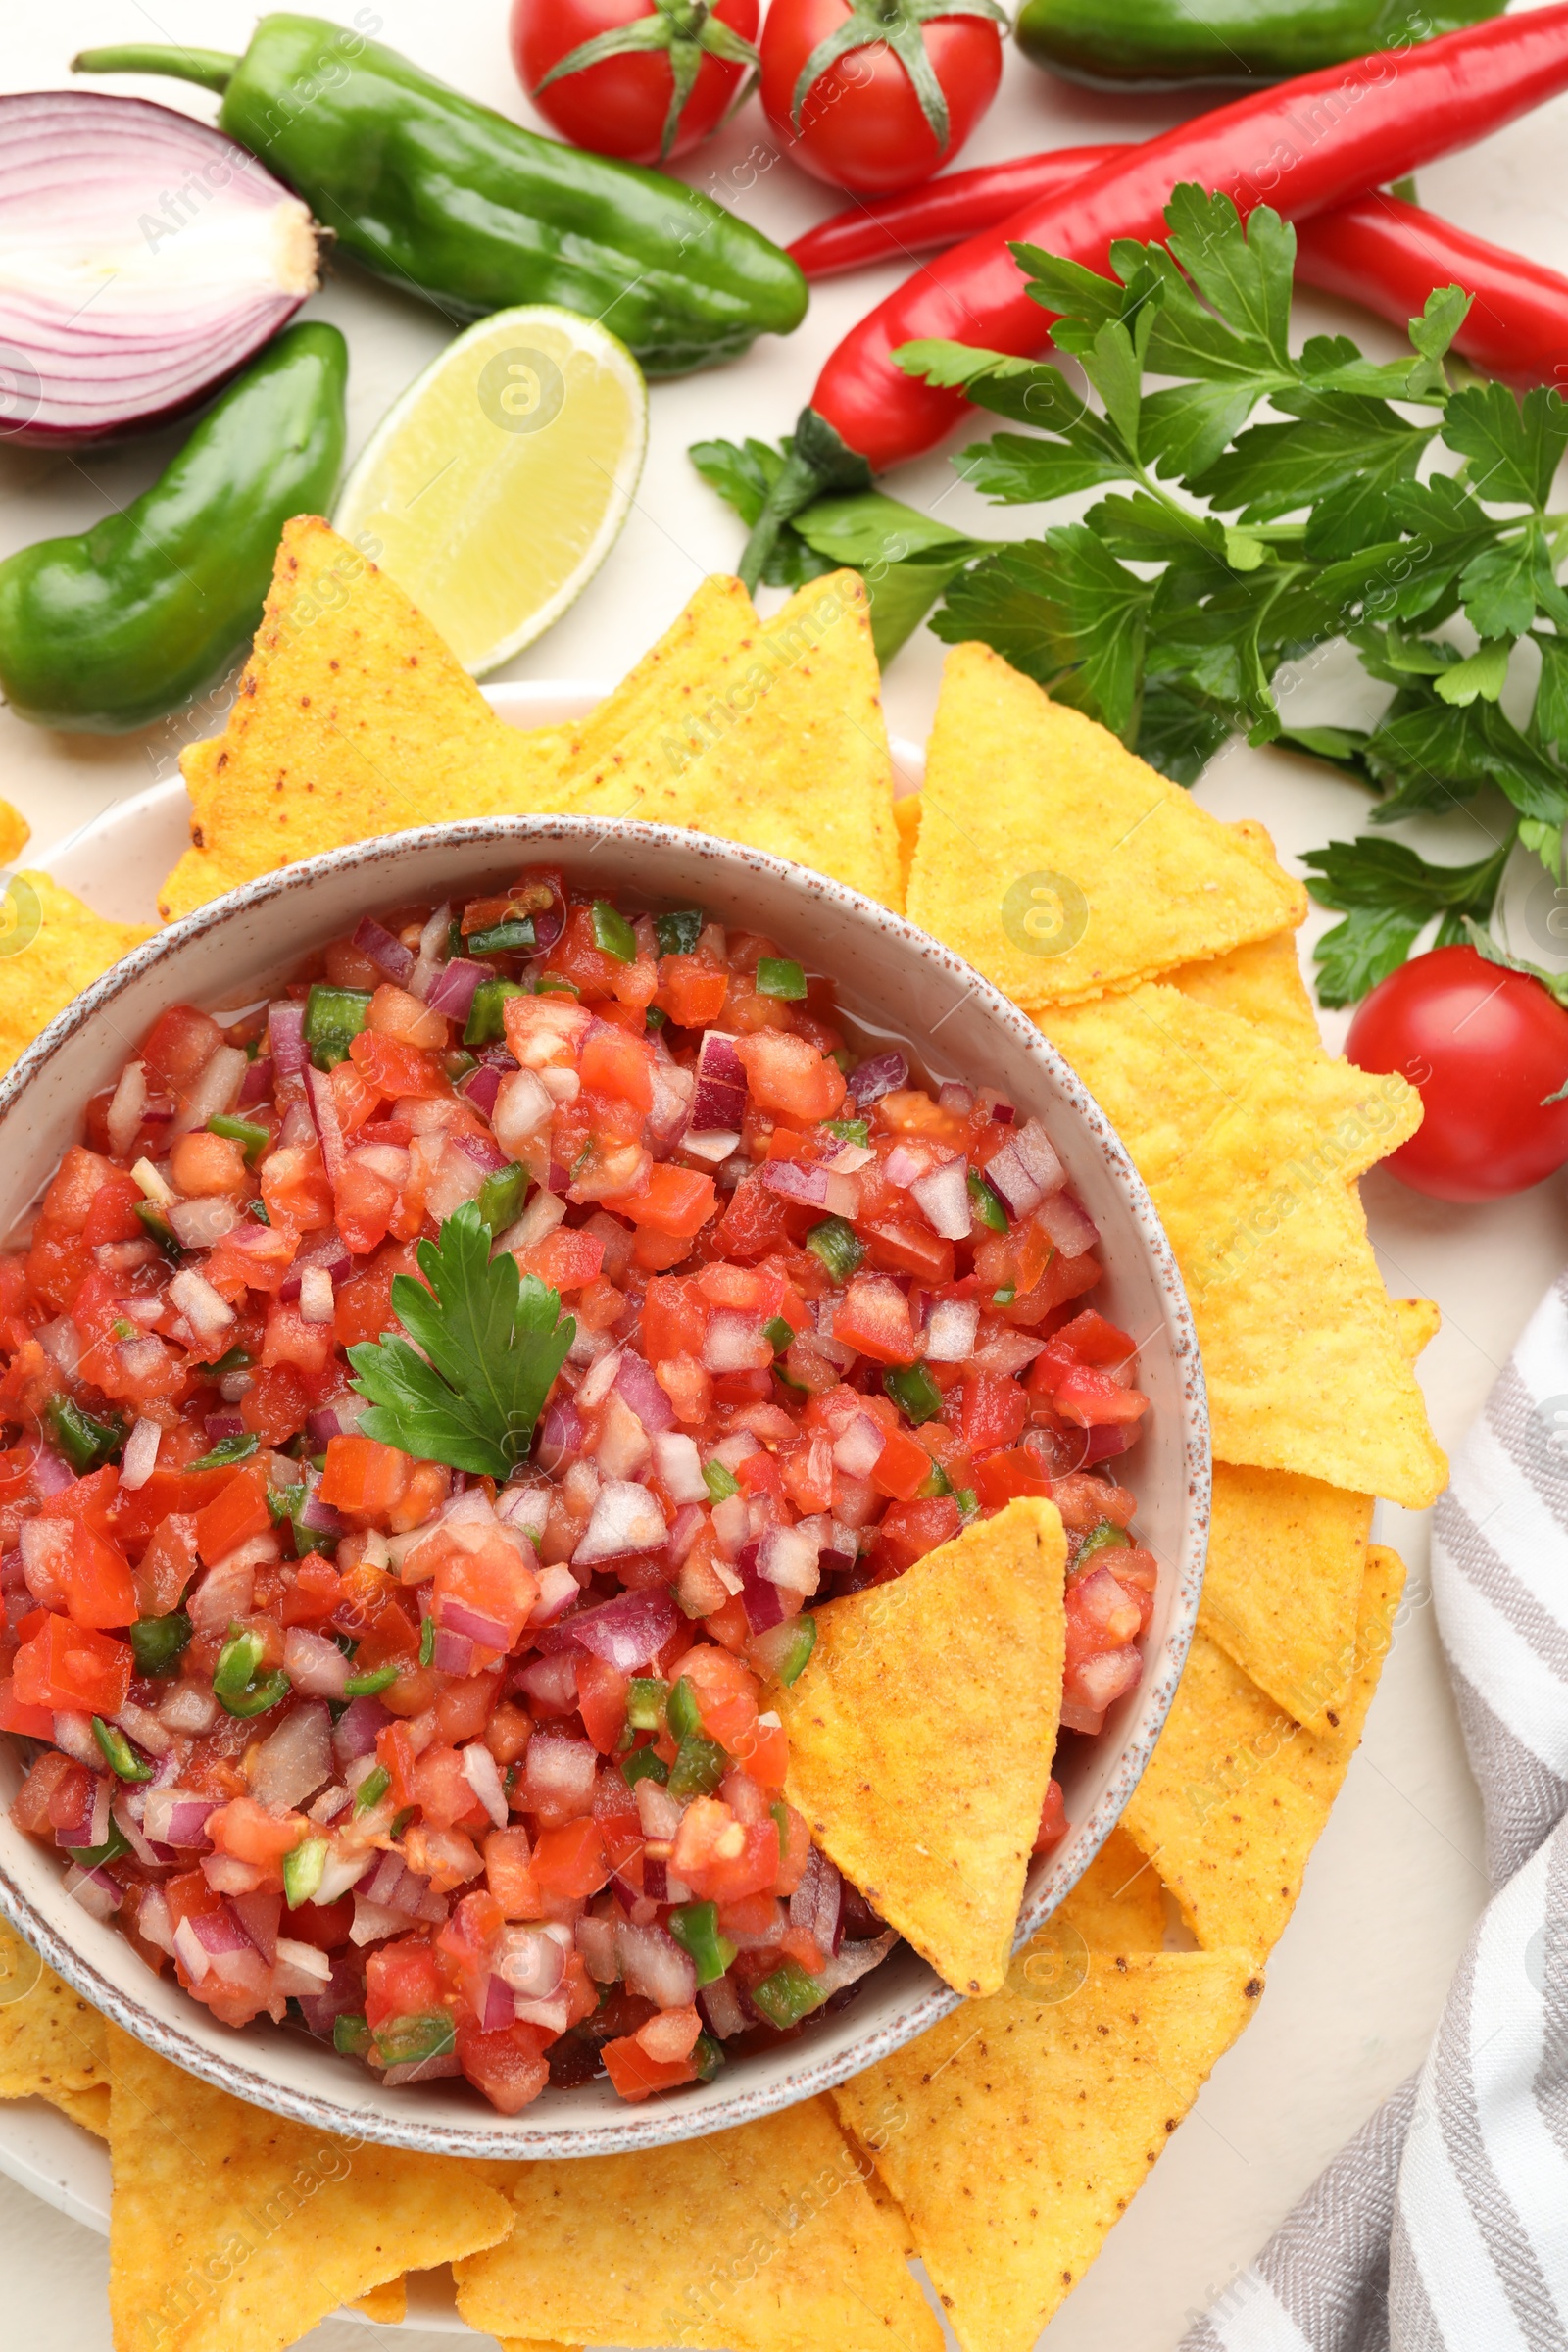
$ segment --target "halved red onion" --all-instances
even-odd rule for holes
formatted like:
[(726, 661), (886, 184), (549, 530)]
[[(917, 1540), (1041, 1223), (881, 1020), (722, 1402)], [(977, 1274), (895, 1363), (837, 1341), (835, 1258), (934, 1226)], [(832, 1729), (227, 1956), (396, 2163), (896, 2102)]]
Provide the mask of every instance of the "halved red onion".
[(1040, 1204), (1039, 1219), (1063, 1256), (1077, 1256), (1094, 1248), (1100, 1237), (1096, 1226), (1070, 1190), (1063, 1189), (1053, 1194)]
[(416, 954), (374, 918), (367, 916), (357, 925), (352, 944), (391, 982), (406, 989), (416, 963)]
[(863, 1062), (848, 1079), (848, 1091), (862, 1108), (908, 1084), (909, 1065), (904, 1054), (896, 1050), (889, 1050)]
[(68, 89), (15, 94), (0, 99), (0, 239), (9, 254), (0, 302), (0, 341), (10, 347), (14, 383), (0, 408), (0, 437), (28, 446), (69, 447), (153, 426), (201, 403), (273, 336), (318, 283), (316, 233), (308, 209), (236, 143), (187, 115), (144, 100)]
[(574, 1615), (567, 1623), (567, 1630), (576, 1643), (622, 1673), (633, 1674), (656, 1657), (677, 1629), (681, 1619), (667, 1586), (654, 1585), (638, 1591), (624, 1592), (609, 1602)]
[(271, 1056), (278, 1074), (283, 1077), (297, 1076), (304, 1070), (307, 1057), (304, 1036), (304, 1004), (293, 1000), (282, 999), (273, 1002), (269, 1007), (268, 1030)]
[(616, 1391), (650, 1434), (667, 1430), (675, 1420), (673, 1404), (647, 1362), (628, 1348), (622, 1352), (613, 1384)]
[(945, 1239), (959, 1240), (968, 1237), (972, 1226), (972, 1214), (967, 1183), (968, 1169), (966, 1160), (956, 1158), (928, 1171), (910, 1186), (910, 1192), (936, 1234)]
[(480, 984), (497, 976), (493, 965), (462, 957), (454, 957), (434, 971), (424, 993), (424, 1001), (431, 1009), (456, 1019), (466, 1019), (471, 1007), (473, 998)]
[(922, 1348), (926, 1360), (940, 1362), (961, 1362), (972, 1353), (978, 1330), (979, 1308), (974, 1300), (950, 1299), (938, 1301), (931, 1310)]

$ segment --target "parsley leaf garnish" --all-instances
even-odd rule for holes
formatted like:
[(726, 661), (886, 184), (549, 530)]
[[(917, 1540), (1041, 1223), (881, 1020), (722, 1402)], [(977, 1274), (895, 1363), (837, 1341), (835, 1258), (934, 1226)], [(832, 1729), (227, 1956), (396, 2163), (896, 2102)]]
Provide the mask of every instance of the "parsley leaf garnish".
[(364, 1435), (478, 1475), (505, 1479), (527, 1451), (539, 1413), (576, 1333), (572, 1317), (562, 1318), (560, 1296), (531, 1276), (520, 1278), (515, 1258), (504, 1251), (491, 1258), (491, 1240), (474, 1202), (466, 1202), (442, 1224), (437, 1242), (421, 1241), (416, 1257), (430, 1288), (404, 1274), (393, 1278), (390, 1304), (411, 1340), (396, 1335), (349, 1348), (357, 1392), (372, 1400), (359, 1427)]
[(1343, 1005), (1354, 1002), (1405, 959), (1417, 935), (1435, 914), (1442, 917), (1435, 945), (1465, 943), (1491, 912), (1512, 842), (1505, 841), (1492, 857), (1467, 866), (1431, 865), (1402, 843), (1372, 836), (1307, 853), (1308, 890), (1317, 902), (1347, 916), (1318, 943), (1319, 994), (1325, 1005)]

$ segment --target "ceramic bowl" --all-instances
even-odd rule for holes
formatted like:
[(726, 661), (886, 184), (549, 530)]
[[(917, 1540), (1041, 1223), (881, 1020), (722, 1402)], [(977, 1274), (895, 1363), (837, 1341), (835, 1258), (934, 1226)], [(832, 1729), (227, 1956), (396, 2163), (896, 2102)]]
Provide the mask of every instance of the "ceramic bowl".
[[(1208, 1519), (1209, 1455), (1204, 1392), (1196, 1337), (1174, 1259), (1145, 1188), (1101, 1110), (1030, 1021), (956, 955), (870, 900), (782, 859), (677, 830), (595, 819), (467, 821), (355, 845), (263, 878), (158, 934), (96, 983), (42, 1034), (0, 1087), (0, 1233), (20, 1221), (81, 1126), (84, 1101), (118, 1074), (132, 1043), (170, 1002), (237, 1005), (282, 976), (306, 950), (352, 929), (363, 912), (403, 902), (466, 897), (502, 886), (523, 863), (559, 861), (573, 879), (655, 906), (700, 902), (719, 920), (770, 933), (792, 954), (837, 978), (844, 1007), (866, 1030), (907, 1037), (931, 1075), (995, 1085), (1023, 1111), (1041, 1114), (1101, 1235), (1106, 1278), (1095, 1300), (1141, 1341), (1140, 1383), (1152, 1399), (1144, 1437), (1126, 1468), (1140, 1497), (1139, 1531), (1161, 1565), (1143, 1676), (1095, 1740), (1070, 1740), (1059, 1765), (1071, 1831), (1030, 1873), (1019, 1937), (1044, 1923), (1098, 1851), (1146, 1765), (1174, 1690), (1198, 1608)], [(740, 2058), (710, 2083), (634, 2107), (622, 2104), (605, 2082), (547, 2093), (514, 2119), (494, 2113), (459, 2080), (387, 2092), (368, 2071), (300, 2032), (263, 2022), (236, 2034), (141, 1962), (113, 1926), (94, 1921), (63, 1891), (63, 1859), (0, 1820), (0, 1908), (74, 1989), (156, 2051), (233, 2094), (321, 2129), (417, 2149), (468, 2156), (570, 2157), (642, 2147), (729, 2128), (822, 2090), (910, 2040), (958, 2000), (906, 1947), (869, 1978), (857, 2000), (770, 2052)], [(23, 1776), (16, 1742), (0, 1739), (0, 1805), (8, 1805)]]

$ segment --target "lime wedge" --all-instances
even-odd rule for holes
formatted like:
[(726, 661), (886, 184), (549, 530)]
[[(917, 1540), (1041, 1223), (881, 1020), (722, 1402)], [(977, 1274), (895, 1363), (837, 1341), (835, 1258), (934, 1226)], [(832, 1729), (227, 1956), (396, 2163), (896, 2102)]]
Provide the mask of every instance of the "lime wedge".
[(616, 338), (590, 320), (554, 307), (528, 305), (491, 315), (458, 337), (404, 393), (376, 428), (346, 484), (333, 521), (408, 592), (470, 673), (482, 676), (537, 638), (568, 608), (594, 574), (622, 528), (643, 466), (647, 434), (647, 388), (635, 360)]

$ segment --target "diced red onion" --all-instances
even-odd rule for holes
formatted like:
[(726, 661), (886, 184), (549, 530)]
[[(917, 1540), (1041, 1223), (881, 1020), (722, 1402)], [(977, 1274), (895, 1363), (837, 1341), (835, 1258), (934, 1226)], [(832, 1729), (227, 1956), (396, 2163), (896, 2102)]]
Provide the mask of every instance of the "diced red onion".
[(507, 1154), (491, 1136), (477, 1136), (462, 1131), (451, 1134), (448, 1145), (468, 1159), (485, 1175), (501, 1172), (512, 1164)]
[(556, 1193), (542, 1186), (534, 1195), (521, 1216), (503, 1236), (500, 1246), (514, 1251), (529, 1249), (542, 1240), (564, 1219), (567, 1202)]
[(275, 1960), (278, 1941), (278, 1930), (282, 1905), (279, 1892), (258, 1892), (229, 1897), (231, 1908), (248, 1939), (270, 1966)]
[(335, 1294), (330, 1274), (321, 1265), (308, 1265), (300, 1271), (298, 1298), (301, 1320), (311, 1326), (323, 1326), (333, 1322), (335, 1310)]
[(403, 2063), (388, 2067), (381, 2078), (383, 2084), (390, 2087), (459, 2077), (464, 2071), (457, 2052), (453, 2051), (420, 2060)]
[(971, 1231), (972, 1215), (968, 1188), (967, 1161), (956, 1157), (931, 1170), (910, 1185), (910, 1194), (939, 1237), (951, 1240), (965, 1239)]
[(465, 1679), (474, 1672), (476, 1644), (469, 1637), (439, 1625), (433, 1637), (431, 1662), (438, 1672)]
[(846, 1476), (864, 1479), (869, 1476), (886, 1447), (886, 1433), (871, 1416), (862, 1412), (850, 1421), (835, 1442), (832, 1450), (834, 1463)]
[(346, 1766), (361, 1757), (373, 1753), (379, 1732), (394, 1719), (374, 1696), (359, 1695), (353, 1698), (333, 1728), (332, 1740), (334, 1754), (340, 1766)]
[(136, 1930), (141, 1938), (172, 1957), (173, 1953), (173, 1924), (167, 1898), (160, 1886), (149, 1886), (143, 1888), (136, 1916)]
[(808, 1597), (817, 1591), (819, 1543), (801, 1525), (792, 1527), (772, 1526), (765, 1529), (760, 1540), (756, 1573), (768, 1583)]
[(304, 1073), (307, 1102), (320, 1146), (324, 1169), (329, 1183), (335, 1185), (342, 1171), (346, 1153), (330, 1074), (307, 1064)]
[(470, 1073), (463, 1082), (460, 1090), (466, 1099), (488, 1120), (492, 1114), (503, 1077), (502, 1069), (482, 1064)]
[(495, 1827), (505, 1829), (508, 1822), (508, 1803), (495, 1757), (481, 1740), (475, 1740), (466, 1744), (461, 1751), (465, 1775), (476, 1797), (487, 1813)]
[(569, 1620), (567, 1629), (574, 1642), (622, 1673), (632, 1674), (654, 1659), (677, 1629), (681, 1618), (667, 1587), (656, 1585), (625, 1592), (601, 1606), (578, 1613)]
[(681, 1150), (712, 1165), (726, 1161), (734, 1154), (741, 1140), (740, 1130), (723, 1128), (709, 1132), (697, 1132), (688, 1127), (681, 1139)]
[(997, 1124), (1009, 1125), (1014, 1122), (1016, 1115), (1015, 1107), (1009, 1102), (998, 1101), (991, 1107), (991, 1117)]
[[(103, 1842), (106, 1837), (110, 1797), (101, 1774), (80, 1789), (76, 1809), (71, 1818), (55, 1827), (55, 1843), (62, 1847), (78, 1850)], [(95, 1814), (101, 1809), (105, 1825), (101, 1837), (94, 1838)], [(57, 1744), (61, 1718), (58, 1713), (55, 1717)]]
[(1046, 1343), (1026, 1331), (1004, 1330), (994, 1334), (976, 1353), (975, 1359), (978, 1367), (997, 1377), (1008, 1378), (1027, 1367), (1044, 1350)]
[(613, 1983), (618, 1979), (619, 1965), (616, 1951), (615, 1927), (612, 1920), (586, 1915), (577, 1921), (575, 1928), (575, 1944), (590, 1977), (596, 1984)]
[(577, 1656), (574, 1645), (529, 1659), (511, 1676), (512, 1687), (544, 1703), (564, 1712), (575, 1706)]
[(64, 1879), (64, 1889), (98, 1921), (107, 1921), (119, 1910), (123, 1900), (123, 1891), (101, 1865), (85, 1872), (74, 1864)]
[(702, 1137), (717, 1131), (740, 1130), (743, 1124), (747, 1090), (746, 1072), (732, 1034), (710, 1029), (704, 1033), (697, 1065), (696, 1081), (688, 1115), (688, 1130)]
[(245, 1431), (242, 1416), (236, 1412), (220, 1412), (205, 1416), (204, 1425), (206, 1437), (215, 1445), (232, 1437), (238, 1437)]
[(661, 1508), (647, 1489), (633, 1482), (610, 1479), (602, 1483), (585, 1532), (571, 1556), (578, 1567), (635, 1552), (657, 1549), (664, 1544), (668, 1531)]
[(973, 1352), (978, 1329), (979, 1309), (974, 1300), (941, 1299), (932, 1307), (925, 1335), (922, 1351), (927, 1360), (938, 1362), (961, 1362)]
[(459, 1601), (449, 1594), (442, 1597), (435, 1606), (440, 1627), (466, 1639), (476, 1645), (504, 1652), (510, 1647), (509, 1630), (502, 1622)]
[(239, 1091), (249, 1066), (246, 1054), (238, 1048), (224, 1045), (217, 1048), (193, 1082), (187, 1099), (172, 1122), (172, 1134), (177, 1136), (204, 1128), (212, 1117), (229, 1112), (237, 1102)]
[(658, 1477), (672, 1500), (679, 1505), (702, 1504), (710, 1499), (700, 1455), (694, 1440), (684, 1433), (662, 1428), (654, 1439), (654, 1457)]
[(1069, 1190), (1063, 1189), (1053, 1194), (1039, 1205), (1039, 1219), (1062, 1256), (1075, 1257), (1094, 1248), (1099, 1240), (1098, 1228)]
[(526, 1537), (536, 1544), (543, 1535), (548, 1519), (551, 1491), (547, 1485), (531, 1482), (508, 1484), (497, 1496), (495, 1510), (498, 1522)]
[(1087, 1467), (1103, 1460), (1112, 1458), (1128, 1450), (1137, 1443), (1142, 1431), (1141, 1420), (1119, 1423), (1102, 1423), (1082, 1431), (1083, 1452), (1080, 1467)]
[[(325, 1271), (335, 1286), (348, 1279), (353, 1271), (353, 1257), (334, 1228), (329, 1227), (312, 1239), (296, 1257), (284, 1275), (278, 1291), (279, 1298), (287, 1304), (300, 1298), (304, 1273), (308, 1268), (318, 1267)], [(338, 1429), (329, 1434), (341, 1434)]]
[(462, 957), (454, 957), (433, 973), (424, 993), (424, 1001), (431, 1010), (440, 1012), (454, 1019), (466, 1019), (471, 1007), (473, 997), (481, 984), (497, 977), (493, 965)]
[[(315, 229), (307, 207), (231, 139), (176, 110), (140, 99), (77, 90), (15, 93), (0, 103), (0, 236), (14, 257), (0, 308), (0, 334), (27, 395), (5, 433), (17, 444), (69, 449), (163, 422), (203, 402), (277, 332), (317, 283)], [(171, 188), (201, 211), (199, 229), (175, 213)]]
[(597, 1360), (579, 1386), (576, 1401), (582, 1411), (590, 1411), (599, 1405), (609, 1395), (613, 1386), (618, 1366), (619, 1348), (608, 1351)]
[(739, 1995), (729, 1977), (725, 1975), (701, 1988), (698, 1999), (710, 2030), (719, 2039), (726, 2039), (747, 2030), (751, 2022), (742, 2008)]
[(558, 1398), (547, 1406), (541, 1421), (535, 1446), (536, 1459), (545, 1473), (551, 1473), (582, 1452), (585, 1432), (581, 1417), (570, 1399)]
[(274, 1067), (271, 1055), (259, 1054), (254, 1060), (249, 1061), (238, 1099), (238, 1107), (242, 1109), (271, 1098)]
[(530, 1740), (524, 1757), (523, 1793), (530, 1810), (542, 1799), (559, 1804), (580, 1803), (586, 1806), (591, 1797), (600, 1759), (590, 1741), (551, 1730), (539, 1730)]
[(760, 1634), (782, 1622), (787, 1614), (782, 1587), (760, 1576), (757, 1565), (759, 1544), (747, 1544), (735, 1562), (742, 1579), (741, 1597), (750, 1632)]
[(369, 1403), (350, 1392), (337, 1396), (332, 1405), (314, 1409), (307, 1416), (307, 1433), (317, 1447), (322, 1447), (335, 1436), (353, 1434)]
[(1072, 1672), (1077, 1702), (1103, 1711), (1135, 1687), (1141, 1679), (1143, 1660), (1135, 1643), (1124, 1647), (1102, 1652), (1078, 1664)]
[(143, 1833), (156, 1843), (188, 1850), (207, 1850), (210, 1845), (206, 1825), (210, 1815), (216, 1808), (218, 1800), (178, 1787), (165, 1787), (149, 1790), (143, 1813)]
[(942, 1084), (938, 1090), (937, 1100), (940, 1107), (957, 1117), (967, 1117), (973, 1110), (975, 1098), (972, 1090), (965, 1084), (950, 1081)]
[(276, 1941), (273, 1957), (274, 1971), (272, 1989), (275, 1995), (296, 1998), (309, 1991), (318, 1991), (331, 1980), (333, 1962), (327, 1953), (297, 1938), (279, 1937)]
[[(361, 1889), (364, 1899), (383, 1909), (399, 1909), (398, 1895), (410, 1878), (400, 1854), (388, 1849), (383, 1854), (373, 1874)], [(414, 1904), (411, 1900), (405, 1916), (413, 1916)]]
[(75, 1473), (52, 1446), (40, 1437), (35, 1440), (29, 1475), (41, 1498), (65, 1492), (76, 1483)]
[(551, 1626), (576, 1600), (580, 1588), (569, 1566), (564, 1563), (554, 1563), (539, 1570), (539, 1595), (527, 1622), (530, 1628), (545, 1628)]
[(761, 1172), (762, 1185), (781, 1198), (807, 1205), (826, 1208), (830, 1180), (829, 1172), (825, 1165), (784, 1160), (774, 1160), (764, 1163)]
[(901, 1142), (896, 1144), (884, 1162), (884, 1173), (888, 1182), (902, 1189), (910, 1188), (925, 1171), (929, 1163), (927, 1154)]
[(111, 1153), (115, 1158), (126, 1157), (142, 1122), (148, 1092), (144, 1063), (135, 1058), (124, 1066), (105, 1115)]
[(848, 1090), (862, 1109), (888, 1094), (906, 1087), (910, 1066), (902, 1052), (889, 1050), (863, 1062), (848, 1079)]
[(680, 2007), (693, 2002), (697, 1987), (694, 1962), (662, 1926), (640, 1927), (625, 1920), (616, 1924), (617, 1952), (628, 1990), (654, 2001), (660, 2009)]
[(150, 1755), (160, 1759), (172, 1753), (174, 1743), (171, 1735), (151, 1710), (128, 1700), (111, 1720)]
[(236, 1916), (226, 1901), (211, 1911), (189, 1915), (189, 1924), (193, 1927), (197, 1940), (209, 1958), (255, 1948)]
[(121, 1467), (120, 1487), (122, 1491), (136, 1491), (145, 1485), (155, 1469), (163, 1431), (156, 1422), (143, 1417), (137, 1419), (126, 1442)]
[(486, 1979), (483, 1998), (477, 2006), (480, 2029), (487, 2033), (502, 2031), (515, 2021), (516, 2012), (512, 1987), (498, 1975), (493, 1974)]
[(114, 1799), (111, 1806), (112, 1821), (125, 1838), (137, 1860), (148, 1868), (158, 1868), (165, 1859), (172, 1859), (172, 1849), (166, 1849), (163, 1854), (148, 1841), (129, 1807), (129, 1792), (123, 1788)]
[(1016, 1220), (1030, 1215), (1043, 1198), (1042, 1190), (1026, 1169), (1013, 1141), (1009, 1141), (985, 1164), (985, 1179), (1002, 1201), (1010, 1218)]
[(891, 1930), (876, 1939), (842, 1943), (816, 1978), (817, 1984), (832, 1993), (842, 1989), (875, 1969), (891, 1952), (899, 1940), (897, 1932)]
[(258, 1801), (271, 1809), (289, 1809), (323, 1786), (331, 1773), (333, 1754), (330, 1718), (325, 1704), (316, 1699), (290, 1713), (285, 1722), (247, 1758), (251, 1788)]
[(290, 1102), (285, 1112), (276, 1140), (277, 1147), (284, 1149), (309, 1148), (318, 1142), (315, 1120), (303, 1097), (304, 1082), (302, 1074), (298, 1079), (299, 1097)]
[(391, 982), (406, 989), (416, 961), (415, 953), (374, 918), (367, 916), (357, 925), (352, 944)]
[(296, 1690), (303, 1694), (332, 1700), (344, 1697), (344, 1688), (352, 1670), (349, 1659), (336, 1642), (302, 1626), (291, 1626), (285, 1631), (283, 1667)]
[(706, 1369), (713, 1373), (769, 1368), (773, 1360), (773, 1346), (764, 1331), (760, 1315), (729, 1308), (719, 1308), (710, 1315), (704, 1337), (701, 1360)]
[(174, 1307), (184, 1316), (199, 1340), (205, 1342), (218, 1338), (235, 1319), (235, 1311), (206, 1280), (190, 1266), (179, 1268), (170, 1283), (168, 1296)]
[(565, 1976), (567, 1954), (557, 1937), (538, 1928), (513, 1925), (503, 1929), (494, 1945), (493, 1962), (496, 1975), (514, 1993), (530, 2000), (547, 2000), (557, 1993)]
[(695, 1502), (681, 1504), (671, 1527), (667, 1549), (670, 1562), (677, 1568), (684, 1562), (690, 1552), (707, 1515), (703, 1507)]
[(614, 1383), (615, 1388), (650, 1434), (668, 1430), (675, 1419), (673, 1404), (645, 1360), (628, 1348), (622, 1352)]
[(798, 1885), (788, 1903), (791, 1926), (808, 1933), (822, 1953), (830, 1955), (837, 1949), (841, 1936), (842, 1881), (835, 1864), (813, 1843)]

